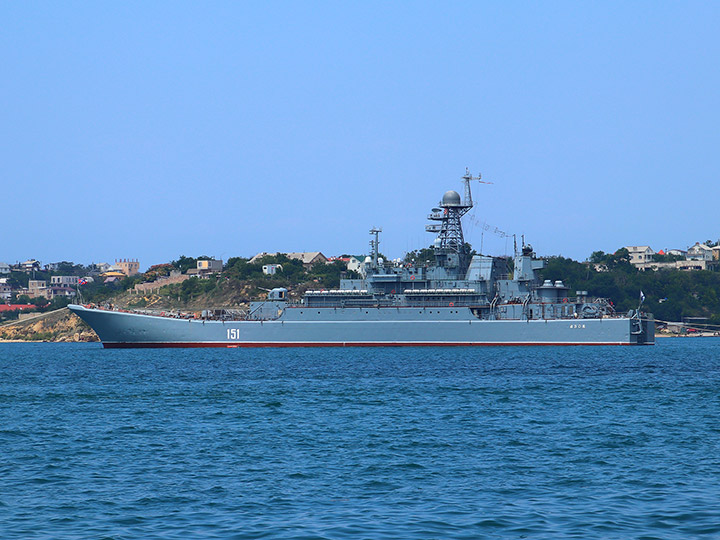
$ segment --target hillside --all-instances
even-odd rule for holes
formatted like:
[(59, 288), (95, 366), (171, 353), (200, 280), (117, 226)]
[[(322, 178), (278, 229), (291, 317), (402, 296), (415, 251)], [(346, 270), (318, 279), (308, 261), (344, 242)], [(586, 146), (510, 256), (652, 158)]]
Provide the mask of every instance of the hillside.
[(654, 314), (656, 320), (669, 321), (680, 321), (687, 317), (703, 317), (711, 324), (720, 324), (720, 272), (671, 270), (649, 271), (639, 271), (621, 257), (604, 261), (602, 271), (597, 271), (592, 264), (579, 262), (561, 257), (549, 257), (547, 266), (541, 273), (544, 279), (561, 280), (570, 288), (572, 294), (577, 290), (586, 290), (591, 296), (604, 297), (612, 301), (620, 313), (637, 307), (640, 301), (640, 292), (644, 295), (643, 309)]
[(87, 342), (100, 341), (92, 329), (66, 308), (58, 310), (41, 314), (23, 321), (16, 321), (0, 326), (0, 341), (42, 341), (65, 342)]

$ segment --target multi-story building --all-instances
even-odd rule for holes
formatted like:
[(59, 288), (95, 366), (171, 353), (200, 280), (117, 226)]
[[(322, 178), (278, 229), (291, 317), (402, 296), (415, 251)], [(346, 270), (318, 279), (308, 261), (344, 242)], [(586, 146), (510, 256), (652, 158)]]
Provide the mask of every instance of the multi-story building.
[(630, 264), (637, 266), (641, 266), (647, 263), (652, 261), (655, 253), (649, 246), (626, 246), (627, 251), (628, 250), (630, 258)]
[(114, 268), (121, 272), (127, 276), (131, 276), (135, 275), (139, 273), (139, 264), (138, 260), (128, 259), (115, 260)]
[(0, 263), (0, 274), (9, 274), (11, 271), (11, 267), (7, 263), (1, 262)]
[(207, 276), (214, 273), (218, 273), (222, 271), (223, 265), (223, 260), (208, 259), (203, 260), (198, 260), (196, 264), (197, 270), (198, 275), (202, 277)]
[(0, 280), (0, 300), (9, 301), (12, 296), (12, 290), (11, 286), (6, 282), (8, 281), (4, 280)]
[(27, 273), (34, 271), (41, 271), (41, 266), (40, 262), (34, 259), (31, 259), (19, 264), (19, 269)]
[(47, 299), (50, 298), (51, 294), (48, 288), (46, 280), (29, 280), (27, 290), (27, 295), (33, 298), (43, 297)]
[(71, 298), (76, 296), (76, 291), (74, 288), (66, 286), (52, 286), (48, 288), (49, 298), (52, 299), (59, 297), (66, 297)]
[(709, 261), (713, 260), (713, 252), (712, 248), (704, 244), (696, 242), (696, 244), (689, 248), (687, 252), (686, 258), (689, 260), (698, 261)]
[(51, 276), (51, 287), (74, 287), (78, 285), (79, 279), (77, 276)]

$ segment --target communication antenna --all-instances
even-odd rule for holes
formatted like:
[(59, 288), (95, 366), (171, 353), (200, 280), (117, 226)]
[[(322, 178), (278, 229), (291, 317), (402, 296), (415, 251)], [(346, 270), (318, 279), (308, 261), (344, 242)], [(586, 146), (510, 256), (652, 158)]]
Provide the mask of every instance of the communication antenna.
[(481, 173), (474, 177), (467, 167), (466, 167), (464, 176), (461, 177), (464, 183), (464, 206), (472, 207), (474, 205), (472, 200), (470, 184), (471, 181), (477, 181), (484, 184), (493, 184), (492, 182), (484, 181), (482, 179)]

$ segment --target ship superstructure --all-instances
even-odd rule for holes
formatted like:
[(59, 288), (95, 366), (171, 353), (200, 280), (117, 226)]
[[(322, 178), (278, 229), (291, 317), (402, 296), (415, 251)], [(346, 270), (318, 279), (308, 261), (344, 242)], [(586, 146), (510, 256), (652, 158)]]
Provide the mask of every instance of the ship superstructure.
[(431, 223), (425, 229), (437, 235), (432, 245), (435, 261), (433, 265), (384, 261), (379, 255), (380, 229), (371, 229), (371, 253), (362, 263), (360, 279), (342, 279), (338, 289), (307, 291), (301, 301), (290, 301), (287, 289), (279, 288), (270, 291), (266, 300), (251, 303), (248, 312), (233, 317), (182, 319), (77, 306), (69, 307), (92, 326), (106, 347), (268, 346), (535, 345), (624, 345), (654, 343), (654, 322), (651, 315), (635, 310), (617, 316), (609, 301), (577, 291), (572, 297), (562, 281), (541, 280), (538, 273), (546, 265), (544, 260), (536, 258), (531, 246), (522, 243), (512, 259), (475, 254), (464, 240), (461, 218), (474, 206), (470, 182), (483, 180), (467, 171), (463, 177), (464, 197), (455, 191), (447, 191), (428, 216)]

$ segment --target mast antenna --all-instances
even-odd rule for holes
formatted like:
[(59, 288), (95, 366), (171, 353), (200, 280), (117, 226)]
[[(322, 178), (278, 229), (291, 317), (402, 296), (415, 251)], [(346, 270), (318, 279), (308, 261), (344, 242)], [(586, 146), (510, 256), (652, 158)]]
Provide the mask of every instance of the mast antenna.
[(472, 200), (470, 184), (471, 181), (477, 181), (484, 184), (491, 184), (493, 182), (483, 181), (480, 173), (476, 176), (474, 176), (470, 173), (469, 168), (466, 167), (464, 176), (461, 177), (464, 183), (464, 198), (463, 205), (470, 207), (475, 206)]

